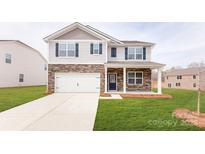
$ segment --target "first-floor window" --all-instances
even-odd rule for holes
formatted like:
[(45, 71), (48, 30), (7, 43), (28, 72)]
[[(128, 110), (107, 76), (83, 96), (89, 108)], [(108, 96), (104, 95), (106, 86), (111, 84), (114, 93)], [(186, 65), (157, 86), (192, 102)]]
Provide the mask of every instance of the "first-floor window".
[(44, 70), (47, 71), (47, 64), (44, 64)]
[(196, 87), (196, 83), (193, 83), (193, 87)]
[(128, 72), (128, 84), (131, 85), (136, 85), (143, 84), (143, 73), (141, 72)]
[(168, 87), (171, 88), (171, 83), (168, 83)]
[(74, 57), (75, 55), (75, 44), (73, 43), (59, 43), (59, 57)]
[(129, 73), (128, 74), (128, 84), (132, 85), (133, 84), (134, 86), (135, 82), (135, 73), (133, 72)]
[(180, 83), (176, 83), (176, 87), (178, 87), (182, 85)]
[(24, 74), (19, 74), (19, 82), (24, 82)]

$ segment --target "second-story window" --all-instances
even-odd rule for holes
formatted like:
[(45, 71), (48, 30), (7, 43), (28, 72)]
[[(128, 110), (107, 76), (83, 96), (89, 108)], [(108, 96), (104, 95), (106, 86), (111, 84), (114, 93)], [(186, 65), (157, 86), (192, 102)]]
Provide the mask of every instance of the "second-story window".
[(75, 44), (74, 43), (72, 44), (64, 43), (60, 43), (59, 46), (59, 57), (74, 57), (75, 55)]
[(111, 57), (113, 58), (117, 57), (117, 53), (116, 48), (111, 48)]
[(139, 47), (135, 48), (137, 47), (131, 47), (129, 48), (128, 49), (128, 59), (131, 60), (143, 60), (143, 48)]
[(99, 54), (99, 43), (94, 43), (93, 46), (93, 54)]
[(11, 64), (11, 54), (7, 54), (9, 53), (5, 54), (5, 63)]
[(182, 76), (181, 75), (177, 75), (177, 79), (182, 79)]
[(74, 57), (75, 55), (75, 44), (67, 44), (68, 50), (67, 48), (68, 57)]
[(193, 75), (193, 79), (196, 79), (196, 75)]

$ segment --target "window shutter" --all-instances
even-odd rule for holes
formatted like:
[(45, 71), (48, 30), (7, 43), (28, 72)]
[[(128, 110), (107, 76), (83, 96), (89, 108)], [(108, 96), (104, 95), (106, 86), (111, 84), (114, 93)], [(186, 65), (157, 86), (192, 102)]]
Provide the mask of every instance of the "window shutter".
[(59, 47), (59, 43), (56, 43), (56, 57), (60, 56), (58, 55)]
[(128, 58), (128, 48), (126, 46), (125, 51), (125, 60), (129, 59)]
[(143, 47), (143, 60), (146, 60), (146, 49), (147, 48)]
[(78, 57), (79, 57), (79, 44), (77, 42), (75, 45), (75, 56)]
[(102, 43), (100, 43), (99, 46), (99, 54), (102, 54)]
[(93, 54), (93, 43), (91, 43), (90, 46), (90, 54)]

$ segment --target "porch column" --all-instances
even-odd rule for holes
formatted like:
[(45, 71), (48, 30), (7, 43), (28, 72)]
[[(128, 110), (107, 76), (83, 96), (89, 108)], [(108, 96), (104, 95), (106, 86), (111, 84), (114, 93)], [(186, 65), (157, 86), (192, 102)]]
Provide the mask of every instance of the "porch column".
[(123, 70), (123, 93), (126, 93), (126, 67), (124, 67)]
[(104, 72), (105, 76), (105, 81), (104, 85), (105, 89), (104, 92), (107, 93), (107, 67), (105, 65), (105, 74)]
[(158, 79), (157, 84), (157, 93), (160, 94), (162, 93), (161, 88), (161, 68), (159, 68), (158, 71), (158, 77), (157, 81)]

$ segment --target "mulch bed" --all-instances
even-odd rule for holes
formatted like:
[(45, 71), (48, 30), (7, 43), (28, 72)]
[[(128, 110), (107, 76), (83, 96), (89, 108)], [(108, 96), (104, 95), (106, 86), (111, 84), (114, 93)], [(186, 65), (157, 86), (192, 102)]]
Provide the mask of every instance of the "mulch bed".
[(170, 99), (173, 97), (171, 95), (163, 94), (120, 94), (121, 97), (126, 98), (153, 98), (166, 99)]
[(111, 97), (111, 94), (107, 93), (100, 93), (100, 96), (103, 97)]
[(205, 113), (200, 113), (200, 115), (197, 114), (197, 112), (194, 112), (187, 109), (176, 109), (173, 113), (176, 117), (181, 119), (185, 121), (186, 122), (190, 123), (200, 128), (205, 128)]

